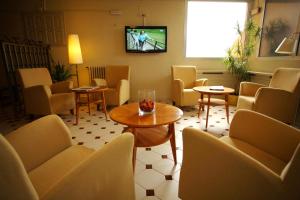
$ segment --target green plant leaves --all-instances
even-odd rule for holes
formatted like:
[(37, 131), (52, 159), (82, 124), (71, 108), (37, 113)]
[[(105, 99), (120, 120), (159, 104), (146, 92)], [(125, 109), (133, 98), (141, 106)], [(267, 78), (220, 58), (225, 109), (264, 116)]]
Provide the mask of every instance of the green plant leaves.
[(59, 82), (60, 81), (64, 81), (71, 77), (71, 74), (69, 70), (64, 68), (66, 67), (62, 64), (58, 63), (59, 64), (55, 65), (53, 69), (51, 74), (53, 81)]
[(242, 81), (246, 81), (250, 80), (250, 75), (248, 71), (249, 66), (248, 61), (249, 57), (253, 54), (255, 47), (256, 42), (260, 35), (261, 29), (258, 25), (257, 26), (251, 18), (246, 22), (244, 30), (242, 30), (241, 31), (239, 23), (235, 28), (239, 36), (237, 40), (232, 46), (230, 49), (228, 49), (226, 57), (224, 59), (224, 63), (227, 68), (227, 70), (235, 76), (238, 82), (238, 85)]

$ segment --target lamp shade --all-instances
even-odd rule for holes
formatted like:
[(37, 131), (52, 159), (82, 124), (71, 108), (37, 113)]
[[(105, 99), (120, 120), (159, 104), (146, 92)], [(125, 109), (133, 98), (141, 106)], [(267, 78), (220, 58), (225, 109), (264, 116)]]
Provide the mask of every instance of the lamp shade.
[(275, 51), (276, 53), (281, 54), (295, 54), (297, 47), (297, 38), (295, 37), (285, 37), (281, 43), (280, 44)]
[(70, 34), (68, 37), (68, 48), (69, 64), (82, 64), (83, 62), (81, 51), (80, 45), (79, 38), (77, 34)]

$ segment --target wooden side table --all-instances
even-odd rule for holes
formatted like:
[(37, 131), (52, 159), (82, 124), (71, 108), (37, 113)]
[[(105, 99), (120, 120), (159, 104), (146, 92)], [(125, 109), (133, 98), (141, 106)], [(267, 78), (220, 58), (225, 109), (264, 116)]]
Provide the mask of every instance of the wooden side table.
[[(209, 109), (211, 105), (225, 105), (227, 121), (229, 124), (229, 109), (228, 98), (229, 94), (233, 93), (234, 91), (234, 89), (226, 87), (224, 87), (224, 90), (212, 90), (211, 87), (213, 86), (197, 86), (199, 87), (194, 87), (193, 90), (199, 92), (200, 96), (200, 99), (198, 100), (199, 106), (198, 117), (200, 116), (201, 110), (204, 106), (205, 105), (207, 105), (206, 124), (206, 130), (208, 125)], [(212, 95), (219, 95), (224, 96), (224, 100), (221, 99), (211, 98)], [(204, 98), (204, 95), (207, 95), (207, 98)]]
[[(76, 120), (75, 124), (77, 125), (78, 123), (79, 113), (79, 109), (80, 105), (87, 104), (88, 106), (88, 110), (90, 116), (90, 104), (93, 103), (99, 104), (100, 102), (102, 105), (102, 110), (105, 115), (106, 121), (107, 119), (107, 114), (105, 98), (105, 91), (109, 90), (108, 89), (107, 87), (78, 87), (80, 88), (75, 88), (71, 90), (74, 92), (75, 92), (76, 112)], [(80, 95), (83, 94), (87, 95), (87, 101), (85, 102), (80, 101)], [(92, 99), (91, 101), (90, 95), (92, 94), (100, 94), (100, 99)]]
[[(169, 140), (171, 144), (172, 152), (175, 164), (177, 163), (176, 151), (175, 134), (175, 125), (174, 123), (182, 117), (183, 113), (179, 108), (167, 104), (159, 103), (155, 103), (155, 112), (151, 114), (140, 116), (138, 112), (138, 103), (130, 103), (132, 104), (123, 105), (115, 108), (111, 110), (109, 114), (111, 119), (119, 123), (128, 126), (124, 129), (133, 133), (135, 137), (135, 142), (133, 152), (133, 166), (135, 166), (136, 155), (136, 151), (137, 147), (149, 147), (158, 145), (164, 143)], [(163, 125), (169, 126), (167, 127)]]

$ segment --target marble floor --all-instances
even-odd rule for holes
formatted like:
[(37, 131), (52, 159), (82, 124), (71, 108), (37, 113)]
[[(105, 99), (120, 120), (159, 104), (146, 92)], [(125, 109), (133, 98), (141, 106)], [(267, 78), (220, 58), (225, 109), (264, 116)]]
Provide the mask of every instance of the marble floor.
[[(171, 200), (178, 199), (178, 190), (180, 170), (182, 161), (182, 130), (186, 127), (192, 127), (199, 128), (203, 130), (205, 126), (205, 119), (206, 113), (203, 111), (199, 119), (197, 116), (197, 108), (187, 107), (188, 108), (183, 108), (184, 114), (182, 118), (175, 123), (177, 155), (178, 164), (174, 165), (170, 143), (168, 141), (167, 143), (149, 148), (138, 148), (137, 153), (137, 158), (135, 172), (135, 186), (136, 198), (137, 200), (146, 199), (173, 199)], [(123, 125), (116, 123), (110, 119), (106, 120), (103, 113), (98, 111), (93, 106), (91, 115), (88, 114), (86, 107), (81, 107), (80, 113), (80, 117), (78, 125), (74, 125), (75, 117), (71, 115), (66, 115), (60, 116), (71, 130), (73, 144), (78, 145), (84, 145), (90, 148), (97, 149), (113, 140), (116, 136), (120, 135), (124, 127)], [(228, 134), (229, 125), (227, 123), (224, 106), (216, 106), (211, 107), (207, 132), (208, 132), (218, 137)], [(0, 132), (5, 134), (30, 121), (27, 117), (16, 117), (7, 113), (2, 111), (0, 117)], [(230, 107), (230, 121), (232, 117), (236, 107)]]

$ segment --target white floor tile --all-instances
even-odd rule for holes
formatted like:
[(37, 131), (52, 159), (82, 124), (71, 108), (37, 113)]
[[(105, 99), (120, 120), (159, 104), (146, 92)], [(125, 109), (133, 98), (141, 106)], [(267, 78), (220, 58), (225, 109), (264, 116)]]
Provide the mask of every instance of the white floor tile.
[(167, 181), (162, 184), (155, 189), (155, 195), (161, 199), (166, 200), (175, 200), (179, 199), (178, 194), (178, 189), (179, 183), (175, 181), (169, 180), (171, 181)]
[(143, 187), (143, 188), (148, 189), (153, 189), (157, 186), (164, 182), (165, 181), (165, 177), (161, 174), (152, 169), (148, 169), (136, 175), (135, 178), (136, 183)]

